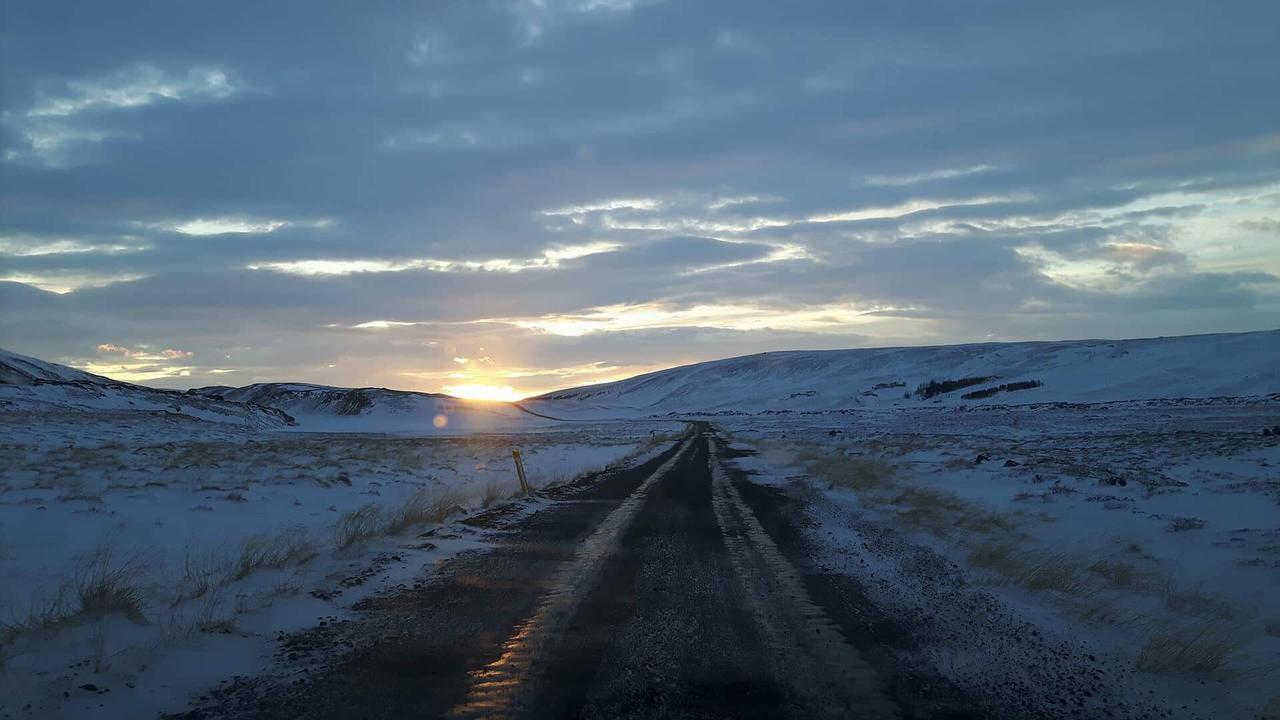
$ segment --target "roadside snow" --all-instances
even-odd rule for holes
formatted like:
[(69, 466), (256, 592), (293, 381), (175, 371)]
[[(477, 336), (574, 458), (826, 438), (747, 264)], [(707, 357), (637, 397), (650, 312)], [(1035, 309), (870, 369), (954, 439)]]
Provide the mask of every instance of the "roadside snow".
[[(0, 429), (0, 449), (7, 461), (0, 471), (0, 717), (144, 717), (185, 707), (189, 698), (235, 676), (260, 672), (271, 663), (276, 635), (344, 615), (359, 598), (417, 579), (445, 557), (485, 545), (482, 537), (465, 527), (424, 540), (417, 535), (433, 523), (448, 522), (517, 491), (511, 448), (520, 447), (531, 484), (541, 488), (613, 462), (641, 448), (654, 425), (562, 426), (541, 432), (445, 437), (269, 433), (172, 414), (66, 411), (6, 414)], [(407, 507), (420, 507), (419, 515), (403, 518)]]
[[(812, 504), (813, 538), (826, 549), (824, 565), (857, 578), (886, 606), (907, 614), (935, 640), (928, 649), (941, 671), (982, 694), (1034, 696), (1036, 683), (1063, 682), (1034, 669), (1051, 659), (1063, 666), (1090, 656), (1098, 657), (1119, 702), (1169, 707), (1177, 717), (1256, 718), (1280, 685), (1280, 510), (1280, 439), (1262, 435), (1261, 429), (1280, 424), (1280, 403), (1264, 400), (1200, 400), (971, 410), (927, 410), (723, 419), (723, 427), (760, 454), (737, 461), (759, 483), (819, 489), (822, 500)], [(1034, 644), (1009, 634), (1017, 626), (1032, 627), (1040, 639)], [(990, 608), (971, 587), (1000, 600)], [(1047, 656), (1028, 654), (1031, 647), (1055, 649)]]

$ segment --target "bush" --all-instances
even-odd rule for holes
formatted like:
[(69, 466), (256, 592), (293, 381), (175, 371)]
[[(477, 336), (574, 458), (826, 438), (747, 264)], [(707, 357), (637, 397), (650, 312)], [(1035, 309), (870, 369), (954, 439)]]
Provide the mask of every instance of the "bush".
[(1001, 392), (1010, 392), (1041, 387), (1042, 383), (1036, 380), (1009, 383), (964, 394), (960, 397), (967, 400), (982, 399), (991, 397)]
[(939, 381), (932, 379), (919, 385), (914, 393), (922, 399), (928, 399), (937, 395), (949, 393), (967, 387), (984, 383), (994, 379), (994, 376), (981, 376)]

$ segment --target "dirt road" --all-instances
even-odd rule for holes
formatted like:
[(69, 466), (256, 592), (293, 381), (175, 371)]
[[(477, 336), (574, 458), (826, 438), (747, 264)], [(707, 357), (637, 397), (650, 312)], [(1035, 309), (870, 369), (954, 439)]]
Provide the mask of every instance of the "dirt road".
[[(611, 472), (558, 492), (554, 506), (498, 530), (497, 550), (455, 558), (431, 582), (366, 603), (358, 621), (330, 625), (285, 640), (290, 659), (306, 668), (291, 684), (243, 679), (186, 717), (282, 718), (765, 717), (824, 718), (981, 717), (947, 684), (902, 660), (901, 635), (846, 580), (822, 574), (808, 565), (796, 499), (752, 484), (725, 466), (726, 447), (705, 424), (692, 424), (688, 434), (650, 462)], [(493, 513), (475, 522), (501, 525), (502, 513)]]

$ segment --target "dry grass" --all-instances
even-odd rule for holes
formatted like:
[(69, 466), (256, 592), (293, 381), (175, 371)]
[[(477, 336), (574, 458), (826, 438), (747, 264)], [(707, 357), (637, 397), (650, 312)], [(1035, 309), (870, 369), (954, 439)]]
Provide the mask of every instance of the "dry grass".
[(103, 544), (77, 562), (73, 582), (78, 603), (78, 614), (89, 616), (120, 613), (137, 622), (144, 621), (143, 591), (140, 585), (140, 579), (143, 573), (144, 559), (139, 555), (121, 558), (110, 544)]
[(176, 592), (170, 606), (174, 607), (186, 601), (204, 597), (225, 581), (229, 574), (230, 563), (225, 557), (213, 552), (198, 554), (188, 548), (183, 563), (183, 573)]
[(1229, 600), (1219, 595), (1202, 591), (1198, 588), (1191, 590), (1179, 590), (1173, 582), (1168, 582), (1164, 589), (1164, 602), (1167, 609), (1206, 619), (1230, 621), (1236, 619), (1238, 612), (1237, 606)]
[(335, 545), (341, 551), (379, 535), (383, 526), (382, 514), (377, 506), (371, 503), (348, 512), (340, 517), (335, 527)]
[(204, 596), (198, 604), (190, 605), (177, 609), (171, 609), (168, 616), (159, 621), (160, 637), (166, 641), (171, 641), (187, 639), (208, 628), (220, 627), (224, 624), (229, 625), (233, 622), (222, 614), (223, 601), (219, 593), (214, 592)]
[(306, 563), (318, 554), (315, 546), (302, 527), (293, 527), (275, 535), (253, 535), (242, 542), (238, 556), (231, 566), (227, 581), (232, 582), (244, 579), (257, 570), (262, 569), (277, 569)]
[(481, 501), (481, 506), (487, 509), (499, 501), (510, 495), (510, 493), (504, 493), (497, 478), (490, 478), (487, 483)]
[(1140, 670), (1165, 675), (1204, 674), (1220, 675), (1225, 671), (1227, 657), (1233, 645), (1230, 638), (1221, 630), (1214, 626), (1209, 626), (1154, 633), (1147, 640), (1137, 658), (1136, 665)]
[(1155, 587), (1157, 579), (1154, 574), (1140, 570), (1135, 566), (1125, 561), (1101, 560), (1089, 565), (1090, 572), (1106, 581), (1110, 585), (1117, 588), (1126, 588), (1149, 589)]
[(451, 515), (461, 510), (464, 500), (459, 493), (451, 491), (440, 491), (421, 489), (416, 492), (399, 508), (392, 510), (382, 529), (383, 533), (389, 535), (400, 534), (413, 527), (425, 524), (434, 524), (441, 523)]
[[(466, 499), (456, 491), (443, 491), (423, 488), (417, 491), (400, 506), (385, 512), (374, 504), (368, 504), (344, 514), (339, 520), (335, 528), (335, 545), (340, 551), (381, 535), (398, 535), (420, 525), (441, 523), (450, 516), (462, 510)], [(491, 487), (486, 488), (485, 501), (490, 504), (502, 495), (496, 483), (491, 483)]]
[(1090, 622), (1113, 627), (1138, 628), (1150, 626), (1153, 620), (1150, 614), (1142, 612), (1126, 605), (1115, 598), (1108, 598), (1095, 595), (1090, 595), (1080, 599), (1082, 603), (1076, 607), (1081, 617)]
[(805, 466), (810, 474), (826, 479), (832, 486), (861, 491), (889, 488), (892, 484), (894, 479), (894, 470), (892, 466), (880, 460), (856, 457), (848, 457), (841, 453), (814, 447), (803, 447), (796, 452), (796, 459)]
[(992, 543), (982, 543), (969, 554), (969, 563), (975, 566), (992, 570), (1030, 591), (1055, 591), (1070, 595), (1078, 595), (1089, 589), (1091, 584), (1088, 572), (1064, 553), (1024, 552), (1011, 542)]

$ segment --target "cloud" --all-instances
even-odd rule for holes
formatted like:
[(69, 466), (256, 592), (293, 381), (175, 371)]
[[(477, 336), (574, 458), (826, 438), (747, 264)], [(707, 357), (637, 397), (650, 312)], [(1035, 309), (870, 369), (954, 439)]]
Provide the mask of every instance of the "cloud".
[(59, 90), (41, 90), (31, 105), (22, 109), (5, 109), (0, 119), (21, 138), (15, 146), (5, 149), (4, 160), (17, 163), (30, 162), (52, 168), (64, 167), (73, 162), (75, 150), (86, 145), (97, 145), (113, 139), (139, 137), (135, 131), (92, 124), (93, 116), (112, 111), (133, 110), (163, 103), (195, 103), (225, 100), (244, 90), (223, 68), (210, 66), (191, 67), (181, 74), (171, 74), (151, 64), (136, 63), (121, 68), (106, 76), (65, 81)]
[(252, 270), (267, 270), (284, 273), (309, 276), (348, 275), (358, 273), (385, 273), (421, 270), (439, 273), (482, 272), (514, 273), (529, 270), (558, 268), (563, 262), (593, 255), (612, 252), (621, 246), (615, 243), (594, 242), (577, 245), (552, 246), (546, 249), (539, 256), (521, 259), (497, 258), (477, 261), (422, 258), (396, 259), (322, 259), (257, 263), (246, 266)]
[(29, 118), (48, 117), (65, 117), (88, 111), (143, 107), (165, 101), (219, 100), (227, 98), (239, 91), (224, 69), (216, 67), (193, 67), (181, 76), (171, 75), (154, 66), (143, 63), (121, 69), (109, 76), (88, 80), (74, 80), (67, 83), (65, 94), (48, 96), (41, 99), (24, 114)]
[(619, 198), (541, 211), (542, 216), (572, 216), (625, 209), (630, 210), (658, 210), (661, 206), (661, 201), (651, 198), (635, 198), (631, 199)]
[[(258, 7), (250, 34), (237, 14), (184, 3), (66, 6), (54, 0), (7, 11), (0, 105), (0, 345), (50, 359), (120, 366), (168, 385), (299, 379), (354, 385), (488, 384), (523, 392), (723, 355), (787, 348), (1250, 329), (1280, 325), (1276, 218), (1280, 218), (1280, 96), (1255, 89), (1280, 69), (1272, 37), (1280, 9), (1191, 2), (1170, 13), (1122, 3), (987, 9), (979, 22), (963, 7), (940, 4), (869, 13), (841, 2), (813, 2), (804, 13), (779, 13), (771, 2), (539, 2), (324, 5), (307, 8), (308, 33), (297, 33), (298, 9), (286, 3)], [(158, 359), (98, 355), (93, 345), (108, 342)]]
[(906, 186), (942, 180), (948, 180), (993, 171), (996, 167), (985, 163), (971, 166), (958, 168), (945, 168), (931, 171), (901, 175), (870, 175), (864, 178), (864, 182), (869, 185), (894, 186)]

